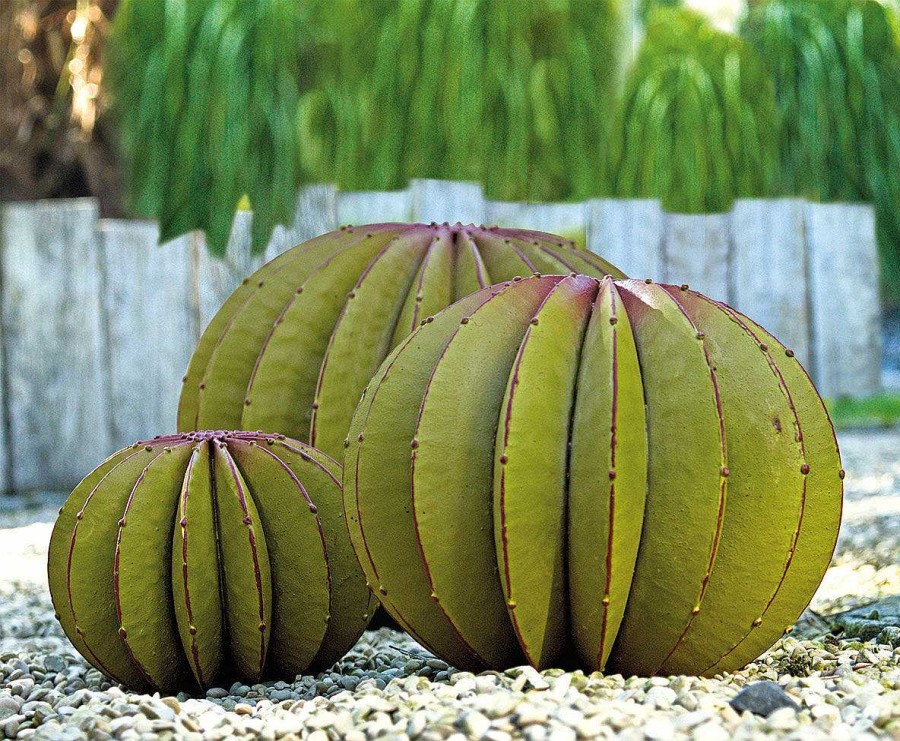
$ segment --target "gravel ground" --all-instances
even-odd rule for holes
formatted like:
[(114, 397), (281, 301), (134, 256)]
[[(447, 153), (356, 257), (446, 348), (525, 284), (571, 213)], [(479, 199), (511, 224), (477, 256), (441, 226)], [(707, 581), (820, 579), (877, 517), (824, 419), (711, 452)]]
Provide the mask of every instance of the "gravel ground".
[[(772, 737), (802, 739), (900, 737), (900, 643), (896, 627), (865, 643), (828, 635), (829, 616), (900, 592), (900, 431), (842, 434), (846, 481), (845, 519), (837, 555), (811, 607), (794, 633), (741, 672), (709, 679), (682, 677), (644, 679), (550, 670), (541, 674), (527, 667), (476, 675), (452, 670), (402, 634), (386, 630), (369, 632), (331, 672), (294, 681), (211, 689), (204, 697), (132, 694), (109, 682), (76, 654), (56, 623), (46, 590), (45, 557), (52, 521), (61, 500), (44, 498), (40, 507), (0, 502), (0, 737), (56, 739), (227, 738), (234, 736), (363, 740), (378, 736), (403, 739), (473, 738), (566, 741), (578, 738), (669, 739), (692, 738), (707, 741)], [(765, 716), (731, 706), (757, 708), (765, 699), (781, 707)], [(865, 608), (866, 617), (878, 618), (878, 612)]]

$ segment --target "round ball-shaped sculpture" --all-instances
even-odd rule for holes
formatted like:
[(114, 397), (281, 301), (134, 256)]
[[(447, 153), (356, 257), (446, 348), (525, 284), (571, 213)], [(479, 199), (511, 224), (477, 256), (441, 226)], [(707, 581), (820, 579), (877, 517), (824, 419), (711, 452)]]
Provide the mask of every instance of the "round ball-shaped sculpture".
[(168, 691), (235, 680), (252, 683), (270, 675), (291, 678), (311, 667), (326, 668), (348, 651), (365, 628), (374, 605), (350, 543), (341, 505), (340, 466), (320, 452), (283, 436), (258, 433), (209, 431), (155, 438), (115, 453), (82, 481), (60, 511), (51, 537), (48, 568), (50, 589), (58, 620), (77, 650), (99, 670), (132, 689)]
[(205, 330), (185, 376), (177, 421), (180, 431), (208, 428), (270, 429), (306, 441), (335, 458), (343, 454), (342, 444), (360, 394), (389, 351), (425, 318), (457, 300), (492, 283), (535, 272), (581, 272), (599, 277), (623, 274), (598, 257), (557, 236), (535, 231), (462, 226), (392, 223), (343, 228), (298, 245), (261, 268), (235, 291)]
[(428, 319), (388, 357), (367, 388), (351, 424), (345, 459), (344, 498), (351, 538), (371, 585), (394, 618), (437, 655), (464, 668), (572, 665), (631, 674), (712, 674), (740, 667), (769, 647), (800, 615), (830, 563), (840, 520), (843, 475), (832, 425), (812, 383), (791, 352), (745, 315), (684, 287), (571, 275), (527, 278), (480, 291)]

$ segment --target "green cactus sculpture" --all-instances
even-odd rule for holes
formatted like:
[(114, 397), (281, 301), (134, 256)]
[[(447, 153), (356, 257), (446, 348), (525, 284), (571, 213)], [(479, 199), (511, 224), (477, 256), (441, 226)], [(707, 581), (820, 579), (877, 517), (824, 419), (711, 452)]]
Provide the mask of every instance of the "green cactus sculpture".
[(464, 668), (570, 665), (634, 674), (711, 674), (745, 665), (788, 630), (810, 599), (831, 560), (840, 518), (843, 476), (836, 440), (825, 408), (794, 354), (746, 316), (687, 288), (573, 275), (518, 280), (479, 291), (429, 318), (389, 356), (369, 384), (355, 414), (346, 443), (344, 497), (351, 539), (370, 582), (393, 617), (436, 654)]
[(374, 606), (348, 537), (341, 504), (340, 466), (320, 452), (283, 436), (258, 433), (205, 431), (157, 438), (116, 452), (82, 481), (62, 507), (51, 537), (48, 568), (50, 589), (58, 620), (75, 647), (99, 670), (132, 689), (168, 691), (229, 680), (257, 681), (264, 676), (292, 677), (312, 666), (326, 668), (350, 649), (364, 629)]
[(343, 455), (342, 443), (361, 392), (390, 350), (424, 317), (489, 284), (538, 271), (553, 273), (575, 271), (597, 276), (623, 274), (602, 259), (554, 235), (533, 231), (463, 226), (392, 223), (343, 228), (301, 244), (261, 268), (233, 293), (206, 329), (185, 375), (177, 422), (181, 431), (208, 428), (267, 429), (307, 441), (332, 457)]

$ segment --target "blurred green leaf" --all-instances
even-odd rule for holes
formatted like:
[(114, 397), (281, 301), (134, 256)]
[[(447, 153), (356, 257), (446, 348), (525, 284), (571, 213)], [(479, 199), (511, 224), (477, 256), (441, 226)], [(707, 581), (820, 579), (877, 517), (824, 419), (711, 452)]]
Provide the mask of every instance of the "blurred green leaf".
[(606, 194), (619, 197), (659, 197), (667, 210), (675, 212), (712, 212), (728, 210), (736, 197), (764, 196), (773, 193), (778, 172), (778, 119), (773, 84), (754, 50), (734, 36), (713, 29), (702, 16), (684, 9), (655, 8), (647, 19), (646, 35), (627, 80), (608, 141), (606, 169)]
[(351, 190), (402, 188), (414, 176), (481, 181), (492, 198), (541, 200), (582, 199), (598, 193), (604, 141), (617, 88), (625, 30), (622, 0), (516, 0), (500, 3), (483, 0), (338, 0), (332, 3), (313, 3), (314, 46), (309, 49), (308, 77), (296, 116), (304, 180), (337, 182), (341, 188)]
[(885, 427), (900, 424), (900, 394), (893, 392), (885, 392), (870, 396), (859, 398), (846, 397), (825, 401), (833, 422), (837, 429), (868, 427)]
[(779, 143), (783, 172), (782, 191), (824, 201), (868, 201), (876, 205), (884, 291), (891, 300), (900, 302), (900, 54), (897, 13), (873, 0), (770, 0), (755, 7), (742, 26), (741, 35), (759, 51), (774, 80), (783, 124)]
[(295, 123), (300, 96), (301, 54), (307, 4), (287, 0), (164, 0), (157, 2), (123, 0), (113, 22), (107, 77), (119, 118), (122, 144), (128, 159), (133, 208), (141, 215), (157, 219), (161, 225), (161, 239), (169, 239), (192, 229), (204, 229), (211, 251), (224, 254), (236, 205), (245, 193), (253, 205), (253, 249), (263, 250), (275, 225), (291, 220), (296, 189), (300, 181), (300, 149)]

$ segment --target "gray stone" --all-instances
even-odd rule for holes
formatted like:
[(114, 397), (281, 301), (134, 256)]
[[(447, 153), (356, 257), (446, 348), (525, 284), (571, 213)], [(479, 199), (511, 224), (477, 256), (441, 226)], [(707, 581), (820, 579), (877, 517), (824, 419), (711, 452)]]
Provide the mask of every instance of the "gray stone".
[(799, 711), (799, 706), (776, 682), (768, 681), (759, 681), (751, 684), (742, 689), (730, 702), (731, 707), (739, 713), (747, 711), (765, 717), (780, 709), (787, 708)]
[[(830, 616), (826, 618), (832, 630), (850, 638), (857, 638), (865, 641), (877, 638), (888, 628), (900, 629), (900, 595), (894, 595), (878, 601), (845, 612)], [(887, 633), (885, 643), (897, 645), (890, 640), (891, 633)], [(898, 640), (895, 632), (893, 640)]]
[(48, 671), (59, 672), (65, 671), (67, 664), (65, 658), (62, 656), (54, 654), (49, 654), (44, 661), (45, 667)]
[(2, 727), (5, 737), (10, 738), (16, 738), (21, 725), (25, 720), (25, 716), (16, 714), (7, 719)]

